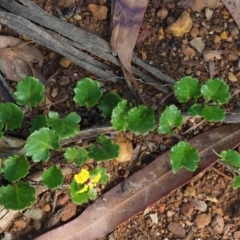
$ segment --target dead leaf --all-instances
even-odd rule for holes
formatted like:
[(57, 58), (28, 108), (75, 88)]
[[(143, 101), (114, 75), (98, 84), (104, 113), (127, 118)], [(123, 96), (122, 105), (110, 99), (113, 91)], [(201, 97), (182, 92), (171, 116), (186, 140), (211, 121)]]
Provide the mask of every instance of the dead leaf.
[(43, 63), (43, 56), (41, 52), (37, 48), (31, 44), (20, 39), (8, 36), (0, 36), (0, 70), (5, 76), (7, 78), (14, 81), (18, 81), (27, 76), (34, 76), (35, 73), (32, 67), (33, 63), (38, 63), (41, 67)]
[(224, 50), (204, 50), (203, 53), (204, 61), (208, 61), (207, 62), (211, 60), (214, 60), (215, 58), (217, 59), (221, 59), (221, 56), (224, 52)]
[(168, 151), (161, 155), (143, 169), (129, 177), (99, 198), (92, 204), (78, 217), (74, 220), (35, 239), (37, 240), (45, 240), (68, 239), (66, 240), (83, 239), (94, 240), (102, 237), (114, 230), (117, 226), (161, 199), (166, 196), (171, 192), (181, 187), (187, 183), (193, 178), (213, 164), (217, 161), (217, 157), (212, 150), (213, 149), (217, 152), (224, 150), (233, 148), (239, 144), (240, 132), (240, 124), (232, 124), (219, 127), (199, 135), (190, 141), (191, 145), (199, 150), (200, 160), (198, 168), (195, 172), (189, 172), (185, 169), (181, 169), (175, 174), (172, 172), (169, 157), (170, 152)]
[(181, 50), (182, 52), (185, 56), (194, 57), (196, 55), (196, 51), (192, 48), (185, 44), (182, 44), (181, 46)]

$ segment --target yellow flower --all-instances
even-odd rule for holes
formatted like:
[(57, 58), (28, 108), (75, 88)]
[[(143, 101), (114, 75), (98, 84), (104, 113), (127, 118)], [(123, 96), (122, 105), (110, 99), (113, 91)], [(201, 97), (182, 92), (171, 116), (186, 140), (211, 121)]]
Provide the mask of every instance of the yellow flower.
[(101, 175), (99, 172), (94, 178), (90, 178), (89, 170), (88, 172), (86, 169), (82, 169), (79, 174), (74, 175), (74, 178), (76, 182), (80, 184), (84, 184), (84, 187), (77, 193), (82, 193), (87, 191), (93, 189), (99, 181), (101, 177)]

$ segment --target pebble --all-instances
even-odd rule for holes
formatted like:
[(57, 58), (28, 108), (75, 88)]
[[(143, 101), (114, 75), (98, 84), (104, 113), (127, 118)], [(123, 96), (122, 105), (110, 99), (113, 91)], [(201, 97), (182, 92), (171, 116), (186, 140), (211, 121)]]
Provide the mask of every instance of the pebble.
[(69, 84), (70, 82), (70, 78), (67, 76), (62, 76), (59, 80), (59, 85), (61, 86), (65, 86)]
[(204, 212), (207, 210), (207, 204), (204, 202), (198, 199), (190, 199), (189, 201), (196, 209), (201, 211)]
[(214, 231), (219, 234), (221, 234), (223, 232), (224, 226), (224, 220), (222, 216), (218, 215), (216, 215), (213, 219), (211, 223), (211, 226)]
[(236, 51), (230, 50), (224, 50), (224, 52), (223, 53), (227, 61), (234, 61), (238, 60), (238, 53)]
[(151, 0), (152, 6), (156, 9), (160, 8), (159, 7), (159, 4), (157, 0)]
[(194, 38), (198, 36), (199, 32), (200, 31), (196, 28), (192, 28), (190, 32), (190, 35)]
[(14, 222), (14, 226), (16, 226), (18, 228), (24, 229), (26, 226), (27, 225), (25, 221), (21, 220), (18, 220)]
[(196, 51), (192, 48), (185, 44), (182, 44), (181, 46), (181, 50), (184, 55), (190, 57), (192, 57), (196, 56)]
[(202, 54), (202, 53), (205, 48), (205, 43), (203, 42), (201, 37), (195, 37), (197, 38), (193, 38), (190, 42), (191, 46), (195, 48), (198, 52)]
[(149, 214), (150, 218), (152, 222), (152, 223), (157, 224), (158, 224), (158, 218), (157, 213), (153, 214)]
[(233, 82), (237, 82), (238, 80), (238, 79), (232, 72), (228, 72), (228, 77), (229, 81)]
[(68, 68), (70, 66), (71, 62), (70, 60), (65, 57), (62, 57), (59, 62), (59, 65), (65, 68)]
[(220, 34), (220, 36), (222, 40), (226, 40), (228, 38), (227, 33), (226, 31), (222, 31)]
[(237, 231), (233, 233), (233, 237), (237, 239), (239, 239), (240, 237), (240, 231)]
[(196, 197), (196, 190), (194, 186), (192, 185), (188, 185), (185, 190), (184, 193), (185, 195), (194, 197), (195, 195)]
[(175, 213), (172, 211), (167, 211), (167, 217), (172, 217)]
[(213, 37), (213, 42), (215, 43), (219, 43), (221, 41), (221, 37), (218, 35), (214, 34)]
[(162, 20), (166, 19), (168, 15), (168, 10), (165, 8), (161, 8), (157, 13), (157, 17), (158, 17)]
[(94, 18), (98, 20), (105, 20), (107, 17), (108, 12), (108, 8), (107, 7), (103, 5), (90, 4), (89, 3), (88, 8), (91, 12)]
[(205, 8), (205, 16), (207, 19), (211, 19), (213, 14), (213, 10), (209, 9), (210, 8)]
[(163, 213), (165, 211), (166, 205), (167, 204), (161, 203), (159, 204), (159, 208), (158, 208), (160, 213)]
[(207, 213), (204, 213), (200, 214), (196, 217), (195, 222), (195, 223), (197, 227), (198, 228), (202, 228), (208, 225), (211, 221), (211, 215), (210, 213), (206, 214)]
[(224, 29), (222, 25), (213, 25), (211, 28), (212, 31), (218, 33), (222, 32)]
[(192, 215), (190, 214), (192, 214), (194, 209), (193, 210), (193, 205), (189, 203), (184, 203), (182, 207), (181, 208), (181, 213), (186, 216), (188, 217)]
[(185, 237), (186, 235), (185, 229), (179, 224), (174, 222), (170, 222), (168, 226), (167, 225), (168, 230), (177, 236), (181, 238)]

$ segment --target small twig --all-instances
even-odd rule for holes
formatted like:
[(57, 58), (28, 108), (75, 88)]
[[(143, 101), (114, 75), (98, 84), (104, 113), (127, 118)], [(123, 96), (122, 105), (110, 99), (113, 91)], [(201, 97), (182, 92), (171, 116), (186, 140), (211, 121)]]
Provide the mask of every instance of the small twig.
[(210, 168), (220, 175), (231, 181), (233, 180), (232, 177), (229, 176), (220, 171), (214, 167)]
[(57, 197), (58, 195), (57, 188), (54, 193), (54, 196), (53, 200), (51, 213), (54, 213), (56, 207)]
[(218, 161), (218, 163), (227, 168), (228, 170), (237, 174), (240, 175), (240, 170), (223, 162), (222, 161)]

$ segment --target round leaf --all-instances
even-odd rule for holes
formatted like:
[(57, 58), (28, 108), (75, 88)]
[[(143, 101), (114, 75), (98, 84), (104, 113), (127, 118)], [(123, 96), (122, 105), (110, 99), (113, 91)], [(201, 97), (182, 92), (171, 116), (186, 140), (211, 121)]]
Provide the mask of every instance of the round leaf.
[(211, 106), (205, 105), (200, 113), (200, 116), (204, 117), (207, 121), (219, 122), (223, 120), (225, 116), (225, 111), (221, 108), (218, 106)]
[(101, 176), (98, 182), (100, 184), (106, 183), (108, 181), (109, 177), (108, 173), (107, 175), (107, 170), (104, 168), (95, 168), (95, 169), (89, 172), (90, 176), (91, 179), (95, 178), (98, 174), (99, 172)]
[(128, 128), (133, 132), (137, 134), (145, 135), (149, 133), (149, 131), (155, 130), (154, 129), (154, 125), (155, 121), (154, 117), (154, 113), (153, 109), (150, 109), (145, 106), (141, 105), (140, 106), (133, 108), (132, 109), (128, 111), (128, 115), (126, 117), (126, 121), (128, 125)]
[(240, 187), (240, 176), (238, 176), (234, 174), (233, 182), (232, 187), (233, 185), (233, 189), (236, 189)]
[(118, 157), (120, 149), (120, 147), (110, 139), (106, 136), (103, 135), (98, 137), (95, 144), (91, 144), (90, 146), (89, 157), (94, 159), (95, 161), (99, 161), (110, 160), (115, 158)]
[(87, 195), (88, 191), (82, 193), (78, 193), (78, 191), (80, 191), (82, 187), (83, 186), (81, 186), (74, 181), (70, 184), (70, 192), (71, 198), (73, 202), (80, 205), (87, 202), (88, 201), (88, 197)]
[(43, 172), (42, 178), (43, 182), (48, 188), (53, 189), (58, 187), (62, 185), (64, 177), (62, 171), (56, 166), (54, 165), (52, 166)]
[(211, 100), (218, 104), (221, 104), (228, 103), (228, 102), (230, 98), (229, 88), (227, 84), (223, 81), (217, 78), (216, 78), (212, 80), (207, 80), (205, 84), (201, 87), (201, 92), (203, 95), (207, 100)]
[(30, 106), (34, 107), (36, 106), (43, 101), (45, 97), (44, 95), (45, 89), (43, 84), (39, 82), (39, 80), (35, 78), (31, 77), (27, 77), (20, 81), (19, 81), (16, 87), (16, 91), (14, 94), (16, 101), (19, 105), (30, 104)]
[(88, 153), (85, 149), (80, 147), (78, 148), (73, 147), (69, 147), (66, 149), (66, 153), (65, 151), (64, 156), (67, 160), (67, 162), (73, 162), (73, 161), (79, 166), (83, 165), (86, 162), (88, 158)]
[(18, 129), (22, 126), (21, 125), (24, 115), (20, 108), (14, 104), (12, 103), (6, 102), (8, 103), (4, 103), (0, 104), (0, 119), (5, 126), (5, 130), (11, 130)]
[(111, 116), (113, 110), (122, 99), (120, 98), (118, 94), (111, 92), (103, 96), (99, 104), (98, 103), (98, 107), (102, 112), (102, 114), (101, 115), (106, 118), (110, 116)]
[(20, 182), (5, 186), (1, 187), (0, 188), (0, 205), (2, 205), (5, 209), (10, 210), (23, 210), (29, 207), (36, 201), (36, 197), (35, 195), (36, 191), (34, 187), (31, 186), (29, 182), (21, 182), (20, 180)]
[(197, 149), (196, 148), (192, 148), (188, 142), (181, 141), (176, 145), (171, 148), (170, 158), (174, 174), (175, 173), (182, 167), (186, 167), (185, 168), (190, 171), (195, 171), (197, 167), (197, 162), (200, 160)]
[(32, 133), (35, 131), (45, 127), (47, 127), (46, 119), (47, 119), (45, 115), (39, 115), (38, 117), (33, 120), (32, 125), (29, 129), (29, 132)]
[(85, 78), (80, 81), (77, 84), (76, 88), (74, 88), (75, 95), (74, 100), (80, 106), (82, 106), (91, 107), (95, 105), (102, 95), (102, 91), (100, 90), (100, 86), (98, 82), (91, 80), (93, 79), (87, 78)]
[(54, 131), (47, 128), (42, 128), (38, 131), (36, 131), (31, 134), (27, 139), (24, 148), (26, 151), (26, 155), (32, 157), (33, 162), (38, 162), (42, 160), (45, 161), (49, 160), (50, 156), (50, 150), (56, 150), (60, 149), (59, 136)]
[(191, 115), (192, 116), (197, 116), (197, 115), (201, 116), (202, 108), (202, 106), (201, 105), (196, 103), (196, 104), (193, 105), (188, 108), (187, 113)]
[(192, 98), (192, 99), (196, 100), (201, 94), (200, 90), (200, 86), (199, 82), (196, 78), (188, 77), (184, 77), (174, 84), (174, 92), (179, 102), (186, 102)]
[(30, 166), (25, 156), (23, 155), (15, 155), (12, 157), (7, 158), (4, 162), (4, 178), (8, 180), (9, 181), (14, 182), (19, 180), (27, 175), (29, 171)]
[(226, 151), (222, 151), (220, 155), (221, 156), (221, 160), (226, 163), (230, 165), (235, 167), (240, 168), (240, 156), (236, 151), (232, 150), (228, 150)]
[(173, 134), (173, 132), (172, 128), (181, 126), (183, 121), (183, 118), (179, 109), (174, 105), (169, 105), (171, 106), (166, 107), (164, 111), (161, 115), (159, 119), (159, 126), (158, 131), (161, 133), (166, 133)]
[(97, 193), (96, 189), (92, 188), (94, 189), (89, 190), (87, 193), (88, 198), (92, 200), (96, 199), (97, 197)]

